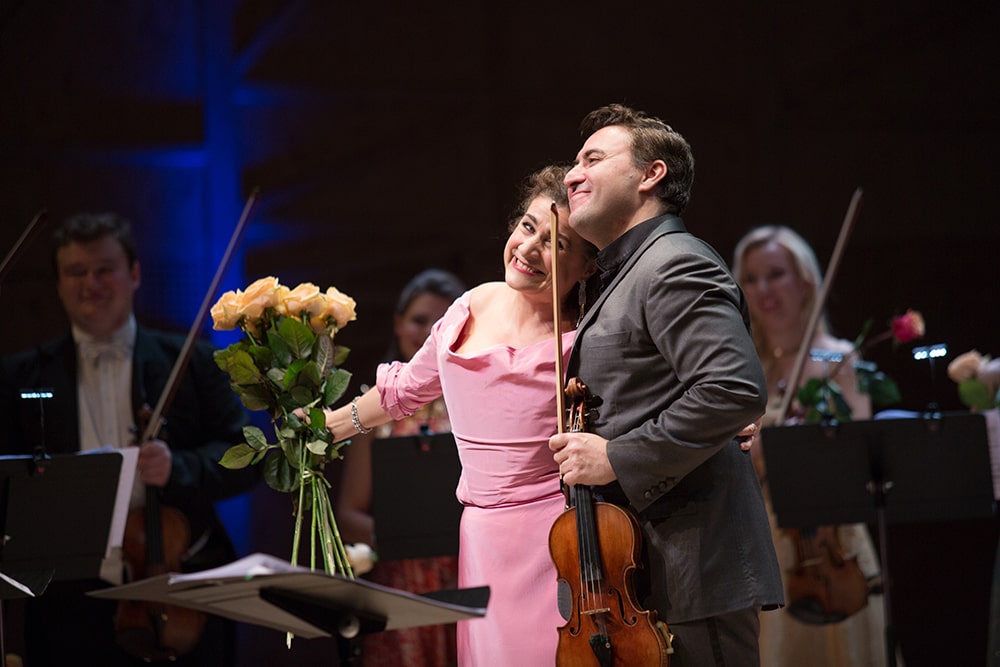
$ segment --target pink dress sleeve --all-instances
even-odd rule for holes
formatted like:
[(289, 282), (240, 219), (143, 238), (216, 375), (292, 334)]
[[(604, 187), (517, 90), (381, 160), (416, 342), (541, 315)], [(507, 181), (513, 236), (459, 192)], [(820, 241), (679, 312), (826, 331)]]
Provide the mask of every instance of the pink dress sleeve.
[(467, 292), (453, 303), (445, 314), (433, 327), (427, 340), (410, 361), (405, 363), (397, 361), (379, 365), (376, 374), (376, 383), (380, 396), (381, 406), (395, 421), (410, 416), (421, 407), (442, 395), (440, 376), (441, 363), (447, 354), (448, 348), (458, 337), (469, 316), (469, 293)]

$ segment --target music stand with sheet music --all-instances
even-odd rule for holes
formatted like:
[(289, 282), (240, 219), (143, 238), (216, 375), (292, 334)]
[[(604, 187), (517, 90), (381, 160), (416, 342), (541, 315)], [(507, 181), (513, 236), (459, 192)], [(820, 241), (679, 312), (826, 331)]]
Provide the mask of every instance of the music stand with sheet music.
[(950, 520), (993, 516), (995, 507), (985, 419), (980, 413), (948, 413), (931, 418), (893, 419), (844, 422), (840, 424), (766, 427), (762, 431), (763, 449), (772, 504), (780, 528), (802, 528), (862, 522), (878, 524), (886, 625), (885, 634), (888, 665), (895, 666), (895, 641), (891, 609), (891, 577), (888, 564), (887, 524)]
[(145, 600), (195, 609), (227, 618), (287, 632), (302, 638), (333, 637), (349, 639), (361, 634), (412, 627), (448, 623), (485, 616), (490, 593), (489, 587), (442, 591), (420, 595), (398, 590), (361, 579), (350, 579), (297, 566), (266, 554), (253, 554), (221, 567), (190, 574), (171, 573), (87, 594), (96, 598)]
[[(103, 558), (107, 555), (123, 457), (119, 452), (55, 455), (38, 459), (29, 455), (0, 457), (0, 535), (4, 536), (0, 550), (0, 605), (7, 599), (41, 596), (51, 581), (67, 581), (99, 578)], [(2, 651), (2, 626), (0, 626), (0, 651)], [(0, 625), (3, 620), (0, 606)]]
[(454, 437), (449, 433), (375, 439), (371, 445), (372, 489), (372, 511), (377, 541), (376, 551), (380, 560), (392, 560), (457, 555), (462, 507), (454, 495), (461, 469)]

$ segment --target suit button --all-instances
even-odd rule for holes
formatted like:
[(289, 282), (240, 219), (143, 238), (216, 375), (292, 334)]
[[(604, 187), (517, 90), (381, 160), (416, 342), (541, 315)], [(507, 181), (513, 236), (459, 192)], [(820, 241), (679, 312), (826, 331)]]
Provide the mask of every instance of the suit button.
[(644, 492), (644, 498), (650, 501), (653, 497), (653, 492), (650, 490), (648, 490)]

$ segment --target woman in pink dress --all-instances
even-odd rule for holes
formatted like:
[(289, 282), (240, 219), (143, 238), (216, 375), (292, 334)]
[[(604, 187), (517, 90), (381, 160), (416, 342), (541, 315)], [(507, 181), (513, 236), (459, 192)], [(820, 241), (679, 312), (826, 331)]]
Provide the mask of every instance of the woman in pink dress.
[(327, 425), (340, 440), (393, 420), (404, 418), (441, 395), (445, 399), (463, 470), (455, 493), (464, 506), (460, 530), (459, 587), (490, 586), (491, 594), (485, 618), (458, 623), (458, 661), (464, 667), (503, 665), (549, 667), (554, 663), (559, 627), (565, 623), (557, 608), (557, 576), (548, 551), (548, 530), (565, 508), (556, 467), (547, 440), (557, 429), (555, 401), (556, 386), (550, 243), (551, 203), (557, 203), (559, 242), (558, 282), (563, 303), (562, 350), (568, 358), (579, 308), (578, 284), (594, 272), (596, 250), (569, 228), (562, 168), (548, 167), (528, 178), (523, 202), (504, 249), (504, 281), (481, 284), (458, 298), (433, 328), (430, 337), (408, 363), (382, 364), (377, 371), (377, 386), (343, 408), (328, 412)]

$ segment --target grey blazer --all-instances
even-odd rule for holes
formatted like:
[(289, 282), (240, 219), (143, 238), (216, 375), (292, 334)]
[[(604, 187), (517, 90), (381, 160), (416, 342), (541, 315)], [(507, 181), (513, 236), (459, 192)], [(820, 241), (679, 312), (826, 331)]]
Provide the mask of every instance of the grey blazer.
[(718, 254), (707, 244), (686, 232), (680, 217), (666, 215), (589, 309), (578, 329), (566, 373), (588, 384), (597, 405), (589, 430), (609, 440), (608, 454), (619, 481), (596, 489), (606, 500), (630, 507), (638, 517), (643, 530), (645, 571), (638, 576), (637, 592), (646, 608), (655, 608), (667, 623), (689, 621), (754, 607), (772, 608), (783, 603), (782, 585), (761, 490), (748, 453), (742, 452), (733, 436), (765, 412), (766, 384), (749, 332), (749, 315), (743, 294)]

